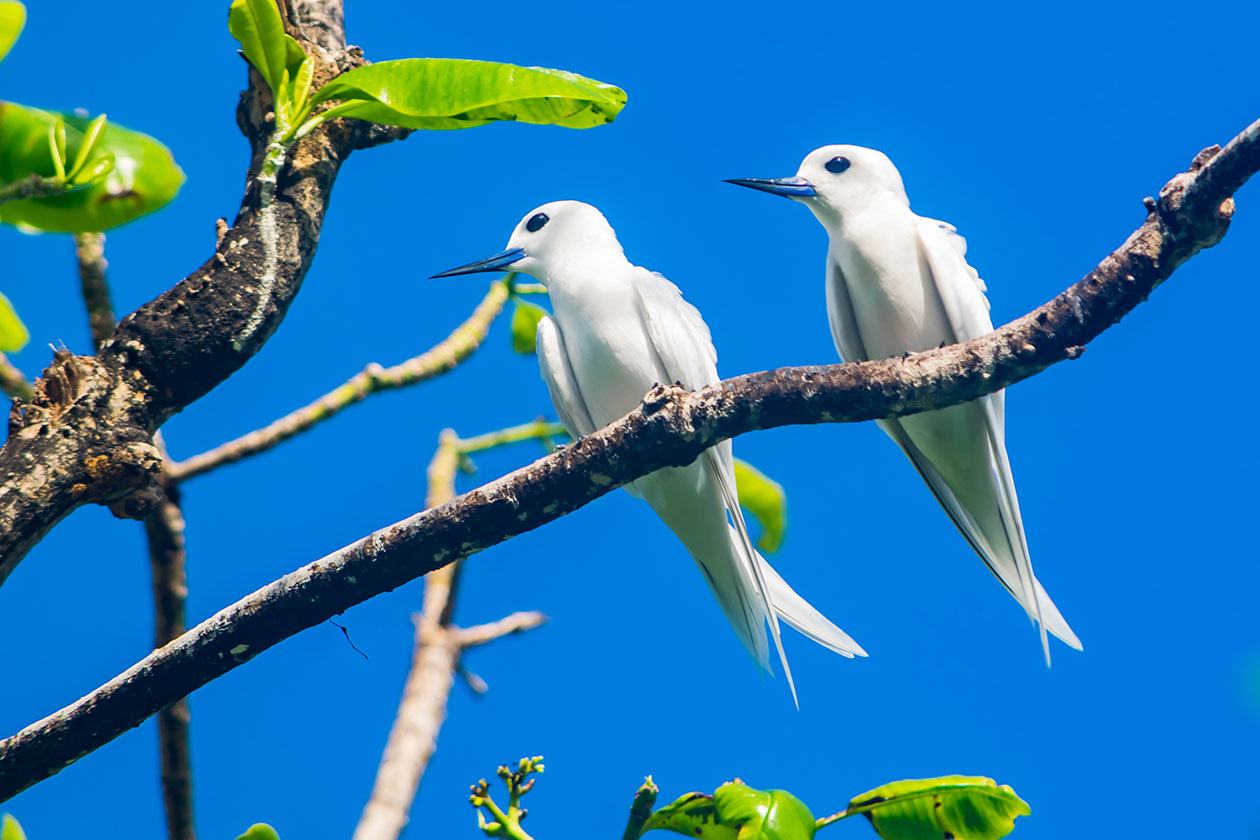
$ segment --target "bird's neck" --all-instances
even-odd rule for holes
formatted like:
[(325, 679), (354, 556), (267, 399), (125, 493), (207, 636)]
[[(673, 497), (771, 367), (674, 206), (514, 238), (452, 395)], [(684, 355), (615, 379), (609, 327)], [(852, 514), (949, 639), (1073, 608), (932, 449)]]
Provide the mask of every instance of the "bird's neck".
[(868, 199), (835, 205), (811, 205), (811, 209), (827, 231), (833, 243), (850, 242), (868, 233), (889, 227), (912, 226), (915, 216), (906, 203), (898, 197), (888, 192)]
[(556, 310), (580, 310), (590, 316), (606, 309), (610, 315), (624, 305), (625, 293), (632, 290), (632, 274), (637, 269), (619, 252), (603, 250), (592, 253), (572, 252), (548, 264), (545, 282)]

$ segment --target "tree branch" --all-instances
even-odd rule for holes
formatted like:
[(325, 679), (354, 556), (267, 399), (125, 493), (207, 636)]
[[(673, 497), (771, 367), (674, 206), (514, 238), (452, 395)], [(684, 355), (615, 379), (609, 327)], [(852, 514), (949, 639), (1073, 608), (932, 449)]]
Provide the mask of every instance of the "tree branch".
[[(76, 507), (89, 503), (111, 503), (147, 487), (156, 499), (162, 464), (151, 438), (163, 421), (218, 385), (256, 353), (281, 323), (314, 257), (331, 190), (342, 163), (352, 150), (379, 141), (369, 124), (353, 120), (331, 120), (288, 150), (274, 175), (261, 171), (271, 143), (270, 91), (252, 68), (250, 85), (237, 112), (253, 153), (239, 214), (206, 263), (168, 291), (124, 318), (95, 357), (58, 352), (28, 401), (10, 413), (10, 435), (0, 452), (0, 582), (4, 581), (33, 545)], [(317, 32), (323, 50), (313, 49), (315, 86), (362, 62), (361, 53), (327, 41), (340, 27), (340, 0), (293, 1), (303, 11), (289, 32), (302, 41), (308, 26)], [(151, 512), (151, 507), (126, 512), (139, 518)]]
[(266, 426), (186, 460), (167, 464), (167, 474), (171, 480), (178, 483), (222, 466), (262, 452), (308, 429), (372, 394), (421, 383), (450, 371), (471, 355), (481, 345), (493, 320), (500, 314), (509, 294), (506, 282), (496, 281), (469, 318), (440, 343), (424, 353), (388, 369), (373, 363), (337, 388), (304, 407)]
[[(185, 632), (185, 607), (187, 592), (184, 523), (176, 488), (168, 485), (165, 496), (145, 522), (152, 576), (155, 611), (155, 650), (162, 647)], [(157, 721), (160, 753), (160, 771), (169, 840), (191, 840), (195, 838), (189, 732), (190, 710), (185, 697), (158, 711)]]
[[(154, 606), (154, 649), (160, 648), (184, 632), (187, 589), (185, 571), (184, 521), (176, 490), (163, 477), (160, 497), (143, 499), (144, 503), (156, 507), (144, 521), (152, 577), (152, 590)], [(169, 840), (195, 840), (189, 736), (190, 709), (185, 697), (160, 710), (157, 715), (160, 775)], [(104, 255), (105, 235), (99, 232), (75, 233), (74, 238), (82, 294), (94, 347), (98, 351), (112, 335), (116, 326), (106, 274), (107, 264)], [(164, 463), (168, 461), (159, 431), (153, 439)], [(133, 496), (115, 504), (136, 506), (137, 499)]]
[(465, 650), (472, 647), (488, 643), (505, 636), (536, 628), (547, 622), (546, 615), (538, 611), (526, 611), (514, 613), (496, 621), (467, 628), (456, 628), (455, 635), (460, 647)]
[(73, 237), (81, 283), (81, 291), (89, 319), (89, 326), (94, 348), (99, 351), (101, 347), (114, 333), (116, 324), (106, 278), (107, 262), (104, 257), (105, 234), (99, 232), (75, 233)]
[(0, 204), (35, 197), (43, 197), (59, 195), (64, 192), (70, 187), (65, 182), (54, 177), (46, 177), (33, 173), (17, 181), (0, 185)]
[[(898, 358), (854, 364), (787, 368), (736, 377), (690, 394), (677, 387), (655, 387), (631, 414), (552, 455), (437, 507), (380, 530), (270, 584), (221, 611), (84, 698), (0, 743), (0, 801), (55, 773), (167, 705), (294, 634), (379, 593), (558, 518), (621, 485), (663, 467), (686, 465), (714, 443), (746, 432), (792, 424), (856, 422), (910, 414), (968, 401), (1025, 379), (1059, 361), (1079, 356), (1084, 345), (1129, 312), (1191, 255), (1221, 239), (1233, 207), (1225, 193), (1260, 168), (1260, 128), (1254, 126), (1225, 150), (1169, 182), (1139, 230), (1081, 281), (1033, 312), (973, 341)], [(1200, 207), (1206, 218), (1187, 218), (1185, 207)]]
[(33, 387), (22, 372), (2, 353), (0, 353), (0, 389), (7, 395), (22, 400), (28, 400), (34, 395)]
[[(502, 620), (465, 631), (451, 624), (462, 563), (456, 562), (426, 574), (422, 614), (417, 617), (413, 658), (400, 705), (382, 757), (372, 791), (355, 831), (354, 840), (396, 840), (407, 825), (411, 806), (425, 769), (436, 749), (438, 735), (445, 718), (447, 702), (461, 654), (466, 647), (539, 625), (546, 620), (542, 613), (517, 613)], [(428, 483), (427, 508), (437, 507), (453, 499), (460, 462), (470, 448), (449, 429), (443, 432), (427, 473)], [(481, 449), (500, 444), (499, 438)], [(519, 435), (505, 442), (523, 439)]]

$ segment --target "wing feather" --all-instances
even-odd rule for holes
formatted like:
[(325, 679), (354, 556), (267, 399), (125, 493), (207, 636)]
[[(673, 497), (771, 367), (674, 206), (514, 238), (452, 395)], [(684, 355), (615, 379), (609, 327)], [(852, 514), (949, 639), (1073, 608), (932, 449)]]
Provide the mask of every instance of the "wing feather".
[(552, 317), (544, 316), (539, 323), (536, 335), (536, 350), (543, 380), (546, 384), (559, 418), (574, 439), (593, 433), (596, 429), (581, 393), (569, 359), (562, 334)]
[[(716, 368), (717, 354), (708, 328), (698, 310), (683, 298), (678, 287), (662, 275), (642, 269), (635, 273), (634, 281), (641, 319), (658, 360), (663, 382), (679, 382), (686, 388), (694, 390), (720, 381)], [(795, 701), (796, 691), (781, 639), (778, 617), (758, 555), (753, 546), (738, 502), (731, 447), (728, 441), (707, 450), (700, 460), (721, 491), (725, 506), (739, 536), (742, 550), (735, 553), (740, 563), (740, 578), (756, 583), (751, 595), (757, 608), (768, 618), (772, 636)]]
[[(921, 219), (916, 227), (919, 244), (926, 259), (956, 342), (968, 341), (993, 330), (983, 281), (965, 259), (966, 243), (953, 226), (936, 220)], [(1019, 599), (1039, 625), (1043, 649), (1049, 662), (1048, 628), (1031, 562), (1014, 483), (1005, 444), (1004, 425), (1004, 397), (1000, 392), (975, 401), (982, 409), (988, 443), (989, 466), (999, 485), (997, 497), (1006, 538), (1014, 563), (1017, 581), (1003, 581), (1009, 586), (1018, 585)], [(955, 523), (965, 532), (965, 524), (954, 515)], [(993, 568), (993, 554), (985, 560)]]

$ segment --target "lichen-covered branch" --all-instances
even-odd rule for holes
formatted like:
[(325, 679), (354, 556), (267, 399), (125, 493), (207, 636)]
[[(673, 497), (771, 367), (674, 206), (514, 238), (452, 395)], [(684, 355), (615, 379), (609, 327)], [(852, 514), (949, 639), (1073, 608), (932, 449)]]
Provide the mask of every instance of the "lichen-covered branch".
[[(0, 743), (0, 801), (55, 773), (167, 705), (294, 634), (375, 595), (558, 518), (621, 485), (663, 467), (686, 465), (714, 443), (751, 431), (793, 424), (855, 422), (910, 414), (964, 402), (1011, 385), (1065, 359), (1078, 357), (1086, 344), (1137, 306), (1185, 260), (1223, 237), (1233, 208), (1227, 193), (1260, 168), (1260, 129), (1254, 126), (1220, 153), (1200, 155), (1191, 171), (1174, 177), (1150, 206), (1145, 223), (1082, 280), (1031, 313), (973, 341), (897, 358), (853, 364), (786, 368), (736, 377), (690, 394), (677, 387), (655, 387), (634, 412), (562, 450), (440, 506), (391, 525), (283, 577), (221, 611), (84, 698)], [(1204, 218), (1187, 218), (1187, 207), (1201, 208)], [(1211, 174), (1219, 165), (1230, 177)]]
[[(151, 439), (166, 419), (218, 385), (253, 356), (281, 323), (314, 257), (331, 190), (342, 163), (352, 150), (384, 140), (368, 123), (333, 119), (290, 148), (273, 174), (264, 167), (276, 163), (269, 139), (273, 123), (269, 91), (255, 71), (250, 70), (251, 83), (238, 110), (238, 120), (252, 147), (252, 158), (236, 223), (220, 237), (211, 259), (169, 290), (125, 317), (95, 357), (58, 353), (29, 398), (10, 413), (10, 435), (0, 452), (0, 584), (4, 581), (34, 544), (76, 507), (91, 503), (111, 504), (134, 494), (150, 500), (160, 497), (161, 461)], [(363, 61), (360, 51), (329, 42), (330, 33), (341, 33), (341, 0), (289, 0), (301, 13), (290, 22), (289, 33), (306, 44), (316, 60), (314, 84), (319, 85)], [(124, 515), (143, 518), (153, 511), (151, 501), (113, 508)], [(309, 25), (319, 49), (305, 36)]]
[(507, 283), (497, 280), (471, 315), (444, 340), (429, 350), (400, 364), (387, 368), (372, 364), (337, 388), (304, 407), (296, 410), (264, 427), (187, 460), (168, 464), (167, 475), (172, 481), (180, 482), (222, 466), (262, 452), (312, 427), (372, 394), (421, 383), (452, 370), (473, 353), (482, 343), (492, 322), (502, 310), (508, 296)]

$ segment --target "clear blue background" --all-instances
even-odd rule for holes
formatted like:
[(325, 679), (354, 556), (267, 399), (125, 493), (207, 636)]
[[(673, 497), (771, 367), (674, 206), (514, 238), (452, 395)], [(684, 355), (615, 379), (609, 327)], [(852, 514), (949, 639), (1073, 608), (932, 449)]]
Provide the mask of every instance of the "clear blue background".
[[(739, 438), (735, 451), (782, 482), (790, 498), (791, 532), (775, 563), (792, 583), (868, 648), (869, 660), (848, 662), (794, 636), (786, 639), (802, 699), (797, 713), (782, 679), (760, 678), (680, 547), (645, 506), (621, 492), (471, 560), (457, 618), (469, 625), (534, 607), (552, 616), (546, 628), (471, 653), (466, 663), (492, 686), (484, 698), (457, 684), (438, 752), (417, 800), (412, 836), (478, 838), (466, 785), (525, 753), (549, 758), (526, 825), (539, 839), (619, 835), (633, 789), (651, 772), (667, 798), (732, 778), (793, 790), (820, 814), (887, 780), (955, 773), (993, 775), (1032, 803), (1014, 836), (1256, 837), (1260, 830), (1260, 638), (1257, 633), (1254, 326), (1260, 295), (1260, 191), (1244, 188), (1233, 229), (1083, 356), (1011, 389), (1008, 438), (1038, 573), (1086, 645), (1084, 654), (1056, 645), (1047, 671), (1033, 628), (958, 536), (894, 446), (872, 425), (788, 428)], [(804, 209), (720, 183), (723, 177), (790, 175), (811, 148), (840, 141), (880, 147), (899, 165), (917, 212), (952, 221), (967, 236), (1000, 324), (1041, 303), (1089, 270), (1143, 220), (1142, 202), (1207, 144), (1226, 141), (1260, 114), (1254, 58), (1260, 11), (1253, 2), (1177, 4), (616, 4), (352, 2), (347, 30), (372, 59), (449, 55), (566, 68), (625, 87), (631, 102), (613, 126), (583, 132), (512, 125), (426, 135), (352, 156), (338, 182), (317, 259), (281, 330), (246, 368), (164, 428), (173, 455), (184, 458), (265, 423), (324, 392), (371, 362), (396, 363), (437, 343), (482, 297), (486, 278), (429, 283), (429, 273), (496, 252), (524, 212), (550, 199), (580, 198), (603, 208), (633, 259), (675, 279), (712, 325), (724, 375), (835, 359), (821, 296), (825, 234)], [(425, 467), (442, 427), (470, 436), (551, 411), (534, 359), (511, 354), (505, 318), (473, 360), (439, 381), (373, 398), (268, 454), (193, 481), (185, 489), (192, 623), (264, 584), (422, 506)], [(85, 107), (165, 140), (189, 176), (170, 208), (108, 235), (109, 270), (119, 313), (166, 290), (211, 255), (216, 217), (235, 215), (248, 153), (233, 116), (246, 71), (226, 30), (226, 3), (132, 3), (120, 14), (95, 3), (34, 0), (26, 33), (0, 70), (2, 97), (45, 107)], [(197, 820), (202, 838), (231, 838), (255, 821), (271, 821), (284, 839), (349, 836), (368, 793), (409, 662), (418, 582), (356, 608), (342, 618), (366, 662), (331, 624), (306, 631), (192, 695)], [(152, 634), (148, 572), (141, 527), (96, 508), (79, 510), (32, 552), (0, 592), (0, 735), (67, 705), (145, 655)], [(7, 804), (35, 840), (84, 836), (162, 836), (155, 730), (150, 721)], [(69, 237), (3, 231), (4, 287), (34, 335), (16, 361), (32, 376), (49, 361), (48, 343), (89, 351)], [(523, 465), (540, 452), (526, 446), (477, 459), (484, 480)], [(836, 836), (871, 837), (865, 824), (830, 828)]]

